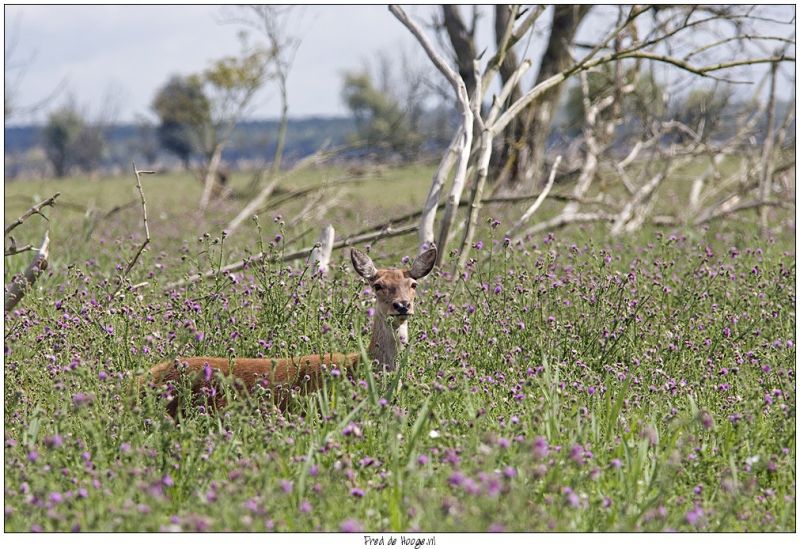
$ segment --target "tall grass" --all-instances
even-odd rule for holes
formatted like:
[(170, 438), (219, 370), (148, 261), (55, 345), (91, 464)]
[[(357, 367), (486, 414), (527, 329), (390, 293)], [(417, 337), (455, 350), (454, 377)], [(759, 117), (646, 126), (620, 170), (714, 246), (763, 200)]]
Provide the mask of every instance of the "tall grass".
[[(411, 341), (394, 372), (358, 371), (352, 378), (330, 375), (325, 392), (296, 397), (286, 416), (271, 409), (262, 393), (240, 397), (218, 414), (185, 402), (181, 423), (164, 415), (165, 401), (181, 394), (165, 388), (137, 393), (133, 379), (158, 361), (182, 355), (287, 356), (324, 352), (360, 352), (368, 340), (372, 296), (340, 255), (329, 279), (321, 282), (306, 266), (256, 265), (238, 275), (207, 280), (186, 289), (164, 291), (162, 285), (184, 271), (217, 265), (231, 253), (222, 237), (200, 237), (169, 256), (145, 255), (140, 275), (153, 271), (150, 285), (109, 299), (111, 259), (72, 261), (5, 317), (5, 514), (7, 531), (156, 531), (161, 530), (266, 531), (412, 530), (433, 531), (791, 531), (795, 530), (795, 263), (793, 235), (762, 242), (743, 224), (738, 232), (647, 232), (613, 242), (580, 231), (510, 243), (487, 222), (466, 271), (453, 277), (454, 260), (424, 280), (410, 331)], [(280, 254), (284, 243), (282, 224), (261, 220), (253, 246)], [(394, 259), (406, 254), (394, 242), (377, 245)]]

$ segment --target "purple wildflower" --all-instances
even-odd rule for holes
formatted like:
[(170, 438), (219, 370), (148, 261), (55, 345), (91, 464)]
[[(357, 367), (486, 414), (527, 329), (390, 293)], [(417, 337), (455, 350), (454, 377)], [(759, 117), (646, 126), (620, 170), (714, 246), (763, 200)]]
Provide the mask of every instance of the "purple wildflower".
[(539, 436), (534, 440), (533, 447), (533, 454), (536, 459), (543, 459), (547, 457), (549, 453), (549, 448), (547, 440), (543, 436)]
[(690, 510), (686, 513), (685, 518), (688, 523), (693, 526), (697, 524), (704, 516), (703, 510), (700, 506), (696, 506)]
[(362, 532), (364, 529), (363, 525), (355, 519), (347, 519), (340, 524), (340, 531), (345, 533), (349, 533)]

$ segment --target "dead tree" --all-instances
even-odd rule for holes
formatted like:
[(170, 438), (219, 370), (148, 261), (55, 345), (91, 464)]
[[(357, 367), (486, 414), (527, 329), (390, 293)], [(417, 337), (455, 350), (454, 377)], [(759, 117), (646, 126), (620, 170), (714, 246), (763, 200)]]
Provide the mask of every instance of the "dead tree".
[[(527, 230), (527, 234), (576, 222), (611, 222), (610, 232), (615, 235), (636, 230), (653, 214), (654, 198), (671, 173), (696, 158), (714, 154), (715, 148), (701, 133), (677, 121), (651, 121), (641, 139), (636, 140), (621, 160), (605, 153), (622, 123), (622, 101), (635, 90), (639, 68), (645, 63), (666, 65), (685, 73), (719, 81), (736, 82), (730, 75), (733, 68), (762, 64), (776, 65), (795, 60), (783, 51), (770, 56), (734, 59), (701, 64), (702, 52), (715, 47), (710, 43), (683, 56), (675, 55), (669, 46), (673, 37), (685, 30), (725, 18), (747, 18), (749, 14), (711, 8), (677, 10), (664, 22), (655, 17), (657, 24), (641, 37), (636, 22), (653, 8), (646, 6), (621, 7), (617, 23), (597, 43), (581, 46), (589, 51), (582, 56), (575, 56), (565, 39), (570, 38), (586, 11), (558, 12), (563, 17), (560, 42), (566, 53), (535, 80), (536, 84), (526, 92), (520, 91), (520, 82), (532, 63), (528, 60), (521, 61), (513, 72), (507, 72), (513, 56), (509, 46), (531, 28), (529, 18), (539, 17), (536, 13), (521, 19), (518, 8), (512, 8), (501, 18), (508, 26), (496, 29), (500, 48), (481, 69), (480, 59), (473, 59), (469, 71), (463, 55), (457, 58), (458, 73), (447, 63), (418, 25), (397, 5), (389, 9), (412, 33), (433, 63), (452, 85), (462, 117), (460, 125), (434, 176), (419, 224), (420, 246), (424, 247), (432, 241), (433, 227), (440, 196), (453, 166), (458, 158), (456, 171), (437, 240), (440, 262), (447, 257), (450, 234), (468, 173), (473, 174), (472, 192), (459, 253), (459, 264), (463, 265), (469, 252), (493, 151), (493, 141), (530, 112), (542, 112), (540, 122), (551, 117), (553, 97), (569, 78), (577, 76), (582, 79), (586, 124), (583, 134), (585, 154), (572, 198), (556, 218), (538, 223)], [(587, 204), (607, 204), (602, 195), (586, 195), (602, 167), (616, 173), (628, 198), (617, 211), (580, 211)], [(612, 66), (613, 85), (609, 94), (598, 98), (590, 98), (585, 73), (606, 66)], [(500, 94), (493, 98), (487, 115), (482, 112), (483, 94), (497, 71), (506, 72)], [(454, 9), (446, 8), (445, 26), (462, 40), (475, 33), (456, 20)], [(676, 131), (688, 135), (688, 145), (662, 146), (661, 138)], [(631, 177), (628, 171), (635, 165), (639, 170), (638, 177)], [(638, 162), (644, 152), (651, 156), (651, 162)], [(478, 131), (473, 140), (473, 127)]]

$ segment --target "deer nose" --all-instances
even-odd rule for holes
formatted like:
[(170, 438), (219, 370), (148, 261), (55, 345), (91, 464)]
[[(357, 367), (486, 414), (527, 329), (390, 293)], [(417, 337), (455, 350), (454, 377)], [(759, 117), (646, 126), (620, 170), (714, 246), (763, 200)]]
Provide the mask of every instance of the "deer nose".
[(410, 307), (410, 303), (407, 301), (393, 301), (393, 307), (397, 312), (399, 314), (408, 314)]

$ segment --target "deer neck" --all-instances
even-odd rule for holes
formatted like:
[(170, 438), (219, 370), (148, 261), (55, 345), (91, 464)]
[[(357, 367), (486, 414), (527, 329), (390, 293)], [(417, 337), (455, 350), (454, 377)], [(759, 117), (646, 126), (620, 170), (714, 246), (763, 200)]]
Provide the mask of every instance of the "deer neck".
[(377, 362), (388, 369), (393, 369), (396, 364), (396, 359), (398, 352), (408, 342), (408, 325), (406, 320), (398, 321), (380, 314), (376, 314), (373, 319), (372, 330), (372, 335), (368, 351), (369, 358)]

